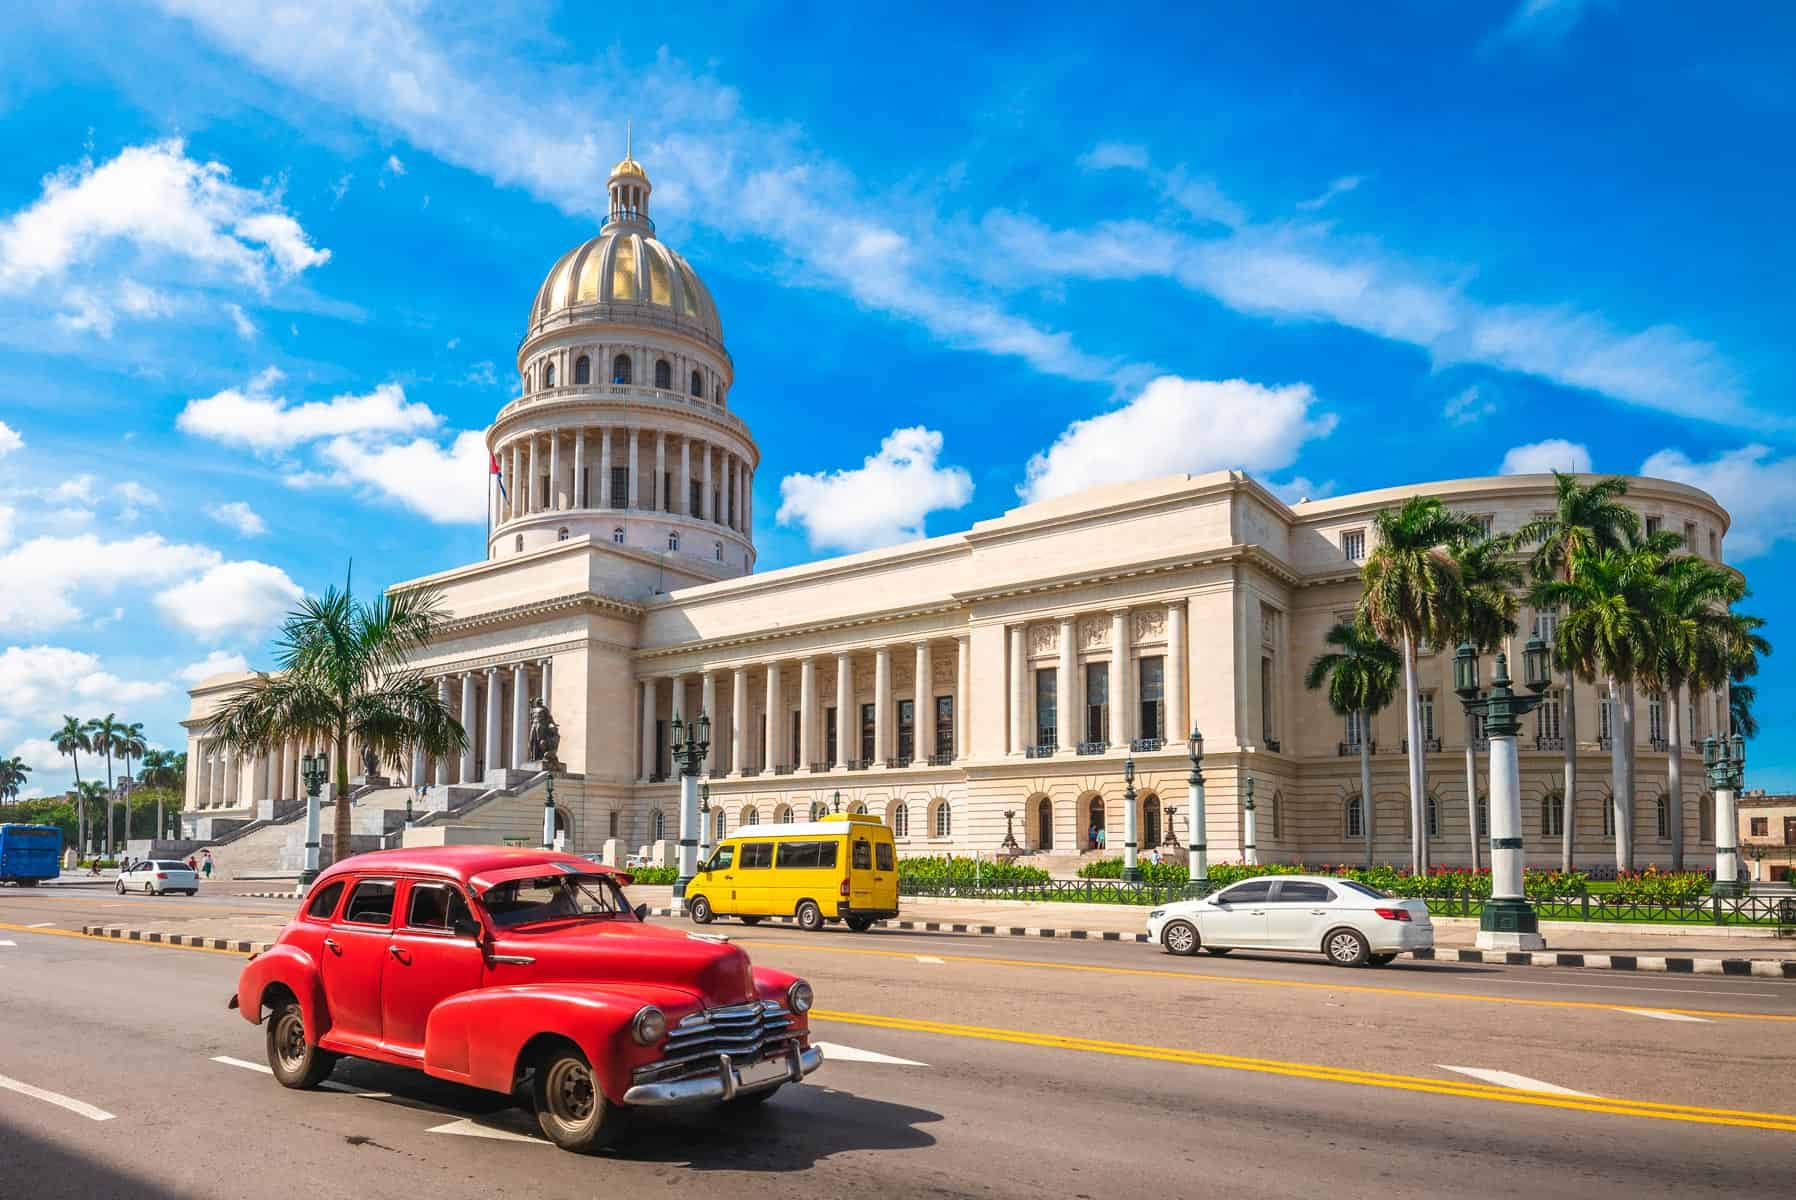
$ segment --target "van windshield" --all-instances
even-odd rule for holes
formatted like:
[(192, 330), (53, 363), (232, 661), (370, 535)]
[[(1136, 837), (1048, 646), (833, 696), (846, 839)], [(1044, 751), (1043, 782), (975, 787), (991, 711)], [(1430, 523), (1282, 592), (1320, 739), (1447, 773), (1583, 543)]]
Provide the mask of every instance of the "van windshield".
[(613, 917), (630, 909), (615, 882), (605, 875), (579, 876), (556, 875), (503, 882), (486, 891), (481, 898), (494, 923), (501, 927), (516, 927), (549, 921)]

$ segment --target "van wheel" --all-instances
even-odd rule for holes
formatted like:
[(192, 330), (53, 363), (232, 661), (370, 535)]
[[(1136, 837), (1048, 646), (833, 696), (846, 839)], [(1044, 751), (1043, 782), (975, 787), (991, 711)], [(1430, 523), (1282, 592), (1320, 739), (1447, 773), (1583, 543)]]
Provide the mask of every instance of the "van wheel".
[(800, 903), (796, 910), (796, 920), (800, 928), (810, 932), (815, 932), (823, 929), (824, 919), (819, 906), (814, 901), (806, 900)]
[(288, 1000), (276, 1007), (267, 1024), (267, 1054), (270, 1068), (277, 1081), (286, 1087), (303, 1090), (315, 1088), (330, 1075), (339, 1057), (335, 1054), (320, 1050), (307, 1040), (302, 1011), (297, 1001)]
[(532, 1096), (540, 1130), (561, 1149), (589, 1154), (612, 1141), (622, 1120), (622, 1110), (608, 1101), (597, 1084), (588, 1060), (576, 1047), (563, 1044), (552, 1049), (540, 1060), (533, 1074)]
[(850, 917), (845, 919), (845, 923), (850, 930), (857, 933), (862, 933), (870, 929), (873, 923), (873, 919), (868, 917)]
[(744, 924), (750, 926), (754, 926), (759, 924), (763, 918), (759, 915), (740, 915), (738, 919)]
[(706, 925), (712, 922), (714, 916), (711, 906), (706, 898), (699, 896), (690, 900), (688, 907), (688, 915), (693, 922), (700, 925)]

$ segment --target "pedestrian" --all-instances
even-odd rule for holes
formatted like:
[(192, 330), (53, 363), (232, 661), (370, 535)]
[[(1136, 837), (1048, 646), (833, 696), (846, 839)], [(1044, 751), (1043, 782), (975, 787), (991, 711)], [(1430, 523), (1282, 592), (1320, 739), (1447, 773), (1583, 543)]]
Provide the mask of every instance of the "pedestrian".
[(1098, 827), (1095, 822), (1090, 825), (1088, 832), (1088, 844), (1095, 848), (1101, 846)]
[(198, 870), (198, 864), (194, 856), (190, 855), (186, 861), (188, 869), (196, 871)]
[(213, 860), (209, 850), (203, 853), (202, 871), (204, 878), (209, 879), (213, 870)]
[(1104, 828), (1098, 827), (1096, 833), (1097, 846), (1101, 851), (1107, 847), (1106, 832)]

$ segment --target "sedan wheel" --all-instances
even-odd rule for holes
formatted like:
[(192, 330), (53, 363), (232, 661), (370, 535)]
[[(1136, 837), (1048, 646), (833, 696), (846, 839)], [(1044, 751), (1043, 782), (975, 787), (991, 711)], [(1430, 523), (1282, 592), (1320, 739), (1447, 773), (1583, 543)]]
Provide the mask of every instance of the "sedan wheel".
[(297, 1002), (289, 1000), (276, 1009), (267, 1023), (267, 1056), (272, 1073), (283, 1086), (296, 1089), (313, 1089), (328, 1077), (336, 1063), (338, 1056), (321, 1050), (307, 1041), (302, 1010)]
[(146, 895), (150, 895), (155, 894), (155, 889), (154, 884), (150, 882), (146, 882), (144, 885), (144, 891)]
[(1369, 960), (1367, 941), (1356, 931), (1348, 928), (1340, 928), (1330, 932), (1324, 939), (1323, 952), (1334, 965), (1346, 967), (1355, 967), (1363, 965)]
[(621, 1119), (621, 1110), (608, 1102), (596, 1083), (590, 1064), (580, 1051), (570, 1046), (557, 1049), (544, 1058), (534, 1073), (533, 1097), (539, 1125), (545, 1136), (563, 1149), (583, 1153), (597, 1150), (611, 1140)]
[(115, 884), (115, 891), (120, 895), (124, 895), (126, 891), (125, 885), (122, 879)]
[(1177, 920), (1167, 924), (1162, 933), (1162, 942), (1169, 953), (1181, 956), (1189, 956), (1196, 953), (1200, 945), (1200, 939), (1195, 926), (1186, 921)]

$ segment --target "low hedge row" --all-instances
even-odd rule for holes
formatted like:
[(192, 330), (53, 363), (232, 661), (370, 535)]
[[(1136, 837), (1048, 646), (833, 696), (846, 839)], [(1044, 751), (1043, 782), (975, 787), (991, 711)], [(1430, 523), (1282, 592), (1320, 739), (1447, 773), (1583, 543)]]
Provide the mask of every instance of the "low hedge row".
[(899, 880), (931, 885), (955, 885), (993, 887), (1047, 883), (1052, 878), (1047, 871), (1036, 867), (996, 860), (975, 860), (969, 857), (906, 857), (898, 860)]
[[(1209, 866), (1209, 877), (1214, 887), (1225, 887), (1246, 878), (1270, 875), (1308, 874), (1349, 878), (1395, 895), (1425, 899), (1486, 898), (1492, 891), (1489, 869), (1436, 868), (1420, 876), (1400, 867), (1382, 866), (1367, 868), (1345, 864), (1268, 864), (1216, 863)], [(1706, 897), (1710, 880), (1704, 872), (1663, 872), (1651, 866), (1644, 871), (1621, 874), (1606, 895), (1618, 901), (1680, 902)], [(1590, 892), (1590, 878), (1583, 873), (1554, 870), (1529, 870), (1524, 872), (1524, 893), (1531, 898), (1577, 897)], [(1184, 885), (1189, 876), (1184, 862), (1141, 863), (1144, 882), (1161, 885)], [(1121, 877), (1122, 859), (1108, 858), (1088, 863), (1078, 871), (1081, 878), (1116, 879)]]

